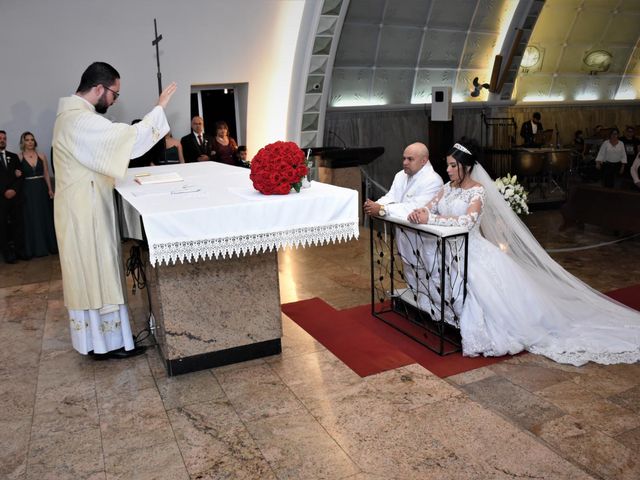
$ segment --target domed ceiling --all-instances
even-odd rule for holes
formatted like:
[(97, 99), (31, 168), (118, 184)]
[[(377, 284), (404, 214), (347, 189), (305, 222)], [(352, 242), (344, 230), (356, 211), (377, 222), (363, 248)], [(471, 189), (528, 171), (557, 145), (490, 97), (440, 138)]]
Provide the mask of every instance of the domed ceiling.
[[(333, 65), (328, 103), (329, 108), (384, 105), (395, 106), (430, 103), (432, 86), (451, 86), (453, 102), (511, 102), (631, 100), (639, 98), (640, 82), (639, 43), (640, 35), (640, 0), (349, 0)], [(479, 85), (490, 84), (491, 88), (475, 89), (478, 96), (472, 96), (473, 81), (477, 76)], [(496, 55), (502, 55), (496, 66)]]

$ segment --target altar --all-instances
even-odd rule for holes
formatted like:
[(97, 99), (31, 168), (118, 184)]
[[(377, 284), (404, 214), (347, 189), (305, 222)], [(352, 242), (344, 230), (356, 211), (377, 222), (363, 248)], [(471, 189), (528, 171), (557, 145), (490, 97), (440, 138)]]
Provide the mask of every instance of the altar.
[[(247, 169), (210, 162), (131, 169), (116, 185), (123, 237), (144, 240), (143, 258), (150, 297), (150, 324), (170, 376), (280, 353), (282, 332), (278, 278), (277, 249), (290, 247), (302, 247), (352, 239), (359, 235), (357, 191), (312, 181), (310, 188), (284, 195), (265, 196), (254, 190)], [(176, 172), (183, 181), (140, 185), (135, 181), (145, 175), (161, 175)]]

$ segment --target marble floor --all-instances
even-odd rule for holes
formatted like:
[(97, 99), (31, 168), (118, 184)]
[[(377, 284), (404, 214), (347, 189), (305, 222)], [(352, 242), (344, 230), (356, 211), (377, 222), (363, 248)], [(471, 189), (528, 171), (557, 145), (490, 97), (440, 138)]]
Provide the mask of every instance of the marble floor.
[[(567, 367), (530, 354), (445, 379), (438, 378), (417, 364), (361, 379), (284, 315), (283, 354), (261, 360), (168, 378), (154, 348), (136, 358), (97, 362), (76, 353), (70, 346), (57, 256), (0, 267), (0, 479), (370, 479), (491, 479), (514, 478), (557, 479), (640, 479), (640, 365)], [(366, 303), (369, 298), (368, 231), (359, 240), (330, 246), (286, 251), (279, 255), (282, 302), (319, 296), (338, 309)], [(553, 257), (601, 292), (636, 284), (640, 282), (640, 237), (592, 249), (553, 253)], [(611, 242), (620, 237), (596, 228), (559, 232), (560, 216), (555, 210), (531, 214), (526, 221), (546, 248), (559, 249)], [(139, 293), (130, 301), (137, 325), (145, 322)]]

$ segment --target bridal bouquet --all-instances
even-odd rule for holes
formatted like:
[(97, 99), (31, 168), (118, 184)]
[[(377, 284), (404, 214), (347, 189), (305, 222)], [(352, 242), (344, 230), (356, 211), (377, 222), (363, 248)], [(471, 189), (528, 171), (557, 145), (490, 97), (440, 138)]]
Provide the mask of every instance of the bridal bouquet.
[(528, 195), (523, 186), (517, 181), (517, 175), (512, 176), (508, 173), (507, 176), (496, 179), (494, 184), (515, 213), (519, 215), (522, 214), (529, 214), (529, 211), (527, 203)]
[(299, 192), (302, 184), (302, 179), (307, 175), (308, 171), (303, 151), (293, 142), (276, 141), (260, 149), (251, 162), (251, 171), (250, 175), (254, 188), (263, 194), (268, 195), (276, 194), (283, 195), (288, 194), (292, 188)]

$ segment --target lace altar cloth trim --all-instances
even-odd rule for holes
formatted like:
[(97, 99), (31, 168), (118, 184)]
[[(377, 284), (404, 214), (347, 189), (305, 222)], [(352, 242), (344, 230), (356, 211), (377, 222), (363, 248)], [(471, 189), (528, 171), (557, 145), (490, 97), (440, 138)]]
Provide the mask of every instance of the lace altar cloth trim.
[(359, 230), (358, 221), (344, 223), (289, 229), (284, 231), (242, 235), (220, 238), (163, 243), (149, 243), (150, 262), (152, 265), (173, 264), (178, 261), (185, 262), (230, 257), (234, 255), (241, 256), (260, 253), (290, 247), (321, 245), (331, 242), (347, 241), (359, 237)]

